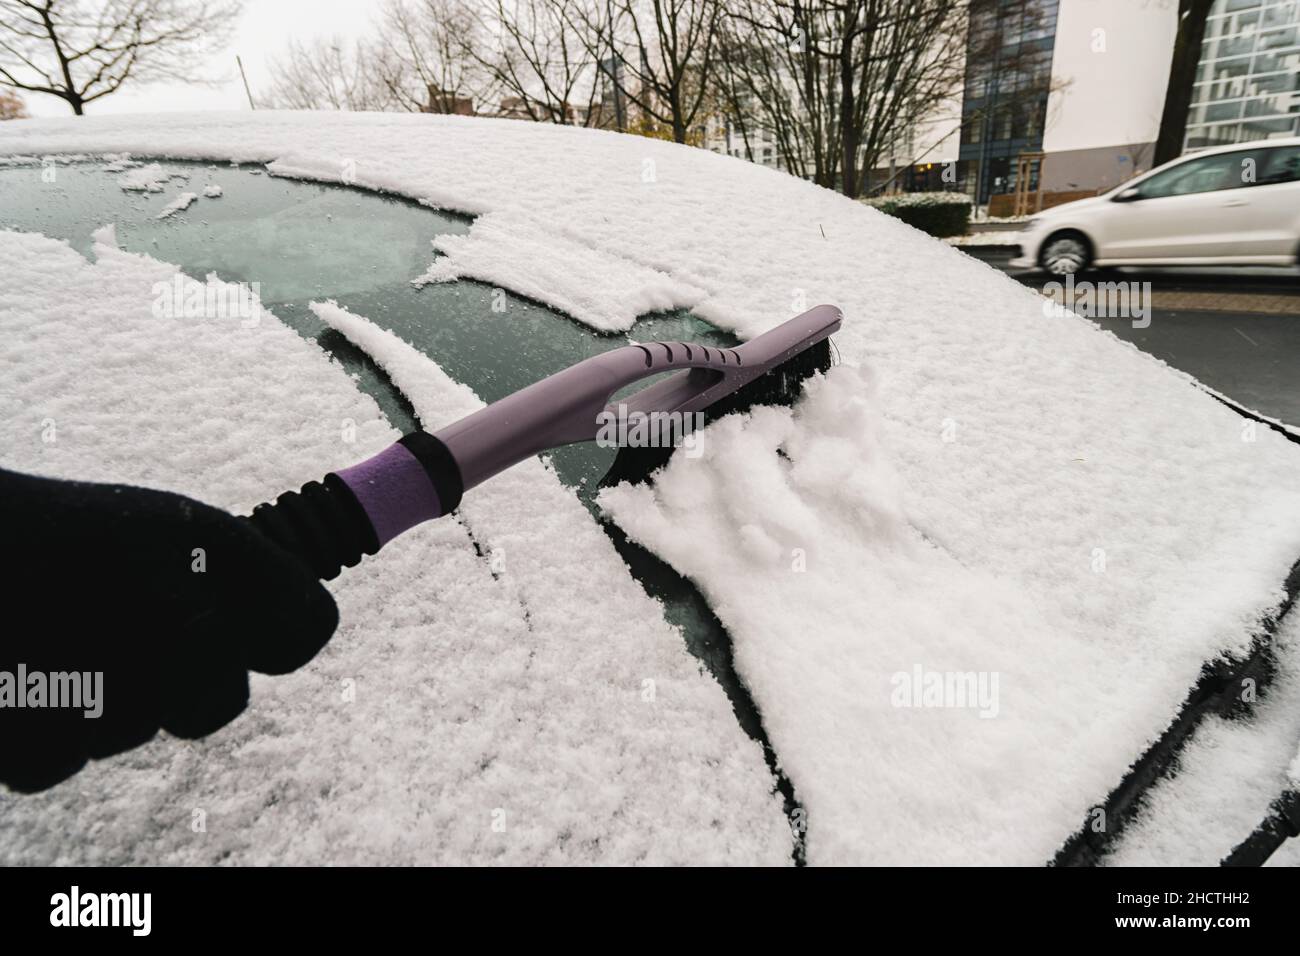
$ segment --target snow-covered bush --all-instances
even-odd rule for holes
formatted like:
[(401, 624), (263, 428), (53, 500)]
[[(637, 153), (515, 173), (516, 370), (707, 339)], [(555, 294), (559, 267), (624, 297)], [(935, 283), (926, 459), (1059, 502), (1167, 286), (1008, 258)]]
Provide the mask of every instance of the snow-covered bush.
[(933, 236), (943, 237), (966, 234), (971, 212), (971, 200), (965, 193), (945, 192), (923, 192), (884, 196), (866, 200), (867, 204), (897, 218)]

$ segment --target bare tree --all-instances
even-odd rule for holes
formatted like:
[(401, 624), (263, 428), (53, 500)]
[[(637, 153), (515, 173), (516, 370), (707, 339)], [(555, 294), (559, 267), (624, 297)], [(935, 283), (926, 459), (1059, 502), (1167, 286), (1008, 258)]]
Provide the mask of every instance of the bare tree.
[(0, 88), (0, 121), (27, 118), (27, 114), (24, 102), (16, 93)]
[(388, 88), (379, 82), (369, 64), (369, 51), (362, 45), (337, 38), (318, 39), (310, 43), (291, 42), (284, 55), (270, 59), (271, 86), (263, 98), (267, 105), (277, 108), (297, 109), (376, 110), (392, 109), (397, 105)]
[(24, 91), (49, 94), (66, 100), (76, 115), (83, 115), (85, 105), (117, 91), (128, 82), (144, 82), (165, 78), (192, 80), (194, 65), (224, 45), (243, 3), (239, 0), (0, 0), (0, 84)]
[(730, 0), (723, 44), (729, 85), (745, 90), (782, 156), (786, 168), (826, 186), (837, 186), (845, 195), (860, 196), (869, 174), (900, 136), (955, 93), (962, 83), (968, 4), (949, 0)]
[(377, 41), (367, 50), (377, 83), (387, 91), (396, 107), (404, 110), (443, 113), (459, 112), (466, 101), (489, 99), (495, 91), (491, 77), (485, 73), (471, 52), (482, 42), (479, 23), (465, 5), (455, 0), (388, 0), (379, 24)]
[(717, 43), (723, 8), (721, 0), (603, 0), (593, 0), (574, 9), (571, 15), (580, 26), (589, 53), (595, 60), (616, 60), (618, 92), (642, 115), (643, 125), (660, 125), (675, 142), (685, 143), (700, 119), (705, 118), (716, 63)]
[(838, 87), (832, 61), (809, 54), (808, 38), (816, 38), (822, 27), (821, 20), (809, 5), (784, 3), (779, 0), (730, 0), (721, 31), (719, 73), (725, 74), (720, 99), (732, 125), (772, 141), (785, 170), (833, 189), (839, 162)]
[(496, 39), (466, 50), (496, 82), (502, 91), (517, 100), (519, 113), (531, 120), (561, 124), (606, 125), (608, 118), (596, 105), (601, 93), (599, 68), (589, 50), (592, 44), (584, 41), (584, 30), (597, 37), (605, 28), (598, 5), (580, 0), (493, 0), (479, 16), (482, 36)]
[(751, 86), (745, 81), (752, 71), (749, 59), (753, 55), (748, 44), (731, 30), (729, 19), (721, 21), (718, 37), (717, 66), (714, 77), (715, 91), (715, 117), (725, 122), (728, 135), (733, 129), (743, 145), (745, 157), (752, 162), (755, 158), (755, 141), (763, 131), (763, 122), (755, 116)]

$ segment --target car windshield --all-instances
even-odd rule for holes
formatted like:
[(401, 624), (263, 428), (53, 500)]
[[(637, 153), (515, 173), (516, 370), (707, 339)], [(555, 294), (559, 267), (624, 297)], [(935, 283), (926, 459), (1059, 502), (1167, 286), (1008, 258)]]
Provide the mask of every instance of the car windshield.
[[(193, 278), (214, 273), (224, 281), (248, 283), (277, 318), (330, 353), (376, 401), (394, 427), (406, 433), (421, 427), (408, 401), (373, 360), (313, 314), (309, 302), (330, 300), (387, 328), (437, 362), (450, 376), (472, 388), (485, 401), (493, 401), (585, 358), (639, 340), (682, 340), (726, 347), (739, 341), (685, 310), (643, 316), (628, 334), (602, 334), (534, 301), (473, 280), (415, 285), (437, 255), (429, 243), (439, 235), (467, 233), (473, 220), (403, 199), (361, 189), (273, 177), (261, 167), (146, 161), (125, 171), (150, 170), (144, 188), (127, 188), (123, 171), (99, 162), (58, 163), (57, 180), (38, 190), (29, 187), (41, 170), (28, 165), (0, 166), (0, 193), (5, 199), (0, 226), (65, 240), (84, 255), (93, 257), (93, 232), (112, 223), (120, 248), (175, 264)], [(689, 650), (702, 660), (731, 696), (742, 725), (756, 738), (762, 735), (757, 713), (731, 667), (729, 637), (697, 589), (650, 553), (629, 542), (612, 524), (603, 524), (640, 583), (663, 602), (666, 619), (682, 628)], [(616, 452), (588, 442), (556, 449), (547, 454), (557, 474), (595, 514), (594, 498)], [(195, 194), (187, 207), (173, 209), (178, 196)]]
[[(430, 243), (439, 236), (468, 233), (472, 219), (372, 191), (273, 177), (260, 167), (167, 162), (115, 172), (109, 164), (81, 162), (58, 166), (57, 181), (37, 191), (27, 188), (36, 172), (29, 166), (0, 167), (0, 190), (6, 197), (0, 225), (66, 240), (83, 255), (92, 256), (92, 232), (111, 222), (121, 248), (173, 263), (193, 278), (215, 273), (220, 279), (254, 286), (264, 306), (301, 334), (316, 340), (358, 378), (396, 428), (408, 431), (418, 426), (408, 405), (373, 362), (315, 316), (308, 303), (329, 300), (377, 321), (434, 360), (488, 403), (583, 359), (634, 340), (678, 339), (732, 347), (738, 340), (685, 311), (645, 315), (629, 335), (600, 333), (536, 302), (473, 280), (416, 284), (437, 255)], [(553, 460), (560, 477), (586, 500), (609, 465), (613, 451), (588, 443), (556, 450)], [(169, 205), (189, 191), (197, 195), (191, 206), (169, 211)], [(143, 189), (123, 177), (148, 168)]]

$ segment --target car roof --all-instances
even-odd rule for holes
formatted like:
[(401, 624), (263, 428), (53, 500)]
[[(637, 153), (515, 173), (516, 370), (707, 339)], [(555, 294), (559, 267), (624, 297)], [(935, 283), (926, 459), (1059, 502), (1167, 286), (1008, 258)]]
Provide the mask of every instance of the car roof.
[(1160, 165), (1136, 174), (1109, 190), (1098, 195), (1108, 195), (1131, 187), (1149, 178), (1154, 174), (1179, 165), (1194, 158), (1255, 149), (1294, 146), (1300, 146), (1300, 136), (1241, 142), (1187, 151)]
[(1252, 149), (1291, 146), (1300, 145), (1300, 136), (1288, 137), (1235, 143), (1187, 151), (1177, 158), (1184, 159), (1193, 156), (1201, 156)]

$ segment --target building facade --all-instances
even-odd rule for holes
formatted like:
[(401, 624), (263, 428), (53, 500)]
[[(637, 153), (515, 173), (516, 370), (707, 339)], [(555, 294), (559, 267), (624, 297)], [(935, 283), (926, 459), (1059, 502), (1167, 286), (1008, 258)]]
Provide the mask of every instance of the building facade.
[(1300, 4), (1294, 0), (1217, 0), (1208, 21), (1188, 124), (1186, 148), (1193, 149), (1245, 141), (1300, 135)]
[(1165, 96), (1177, 24), (1178, 0), (1061, 0), (1053, 54), (1053, 73), (1043, 145), (1042, 187), (1045, 193), (1083, 193), (1109, 189), (1150, 167)]
[[(1051, 85), (1059, 0), (977, 0), (972, 5), (967, 44), (957, 182), (979, 203), (987, 203), (991, 194), (1009, 192), (1015, 188), (1019, 155), (1042, 150)], [(1037, 167), (1031, 168), (1031, 188), (1036, 188)]]
[[(963, 190), (981, 205), (1016, 191), (1019, 169), (1028, 171), (1030, 192), (1042, 191), (1050, 202), (1107, 190), (1150, 168), (1164, 102), (1177, 25), (1178, 0), (972, 0), (963, 87), (958, 98), (902, 136), (887, 167), (871, 171), (871, 186), (896, 191)], [(1300, 0), (1215, 0), (1207, 24), (1185, 139), (1186, 151), (1240, 141), (1300, 135)], [(711, 121), (706, 147), (746, 159), (745, 145), (723, 117)], [(779, 168), (779, 153), (763, 134), (751, 135), (753, 161)], [(1019, 162), (1024, 154), (1041, 154), (1041, 159)]]
[[(1016, 189), (1016, 155), (1042, 152), (1042, 161), (1031, 164), (1029, 188), (1061, 199), (1105, 191), (1150, 168), (1164, 102), (1177, 25), (1178, 0), (977, 0), (973, 11), (958, 167), (960, 185), (980, 203)], [(1185, 138), (1185, 151), (1227, 143), (1300, 135), (1300, 3), (1295, 0), (1216, 0), (1208, 17)], [(1014, 67), (993, 89), (992, 82), (1009, 61)], [(977, 36), (976, 29), (994, 34), (992, 44)]]
[(717, 114), (708, 118), (702, 130), (703, 146), (712, 151), (743, 159), (747, 159), (757, 164), (776, 169), (783, 169), (779, 150), (773, 137), (756, 122), (742, 133), (726, 115)]

